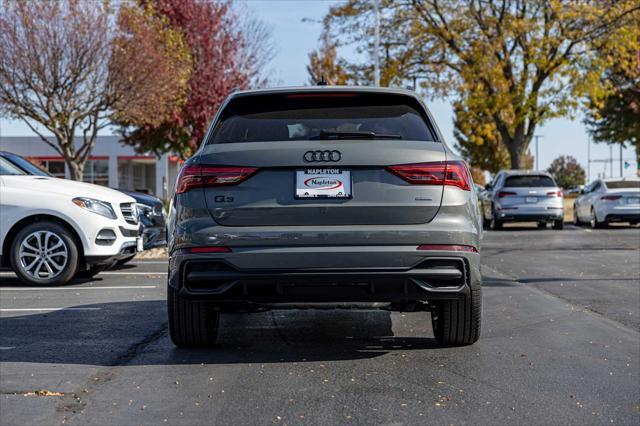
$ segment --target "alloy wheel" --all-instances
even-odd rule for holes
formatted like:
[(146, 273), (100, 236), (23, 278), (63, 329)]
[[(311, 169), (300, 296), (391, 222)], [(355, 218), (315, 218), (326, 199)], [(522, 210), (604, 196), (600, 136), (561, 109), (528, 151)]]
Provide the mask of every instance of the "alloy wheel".
[(67, 246), (61, 237), (50, 231), (37, 231), (30, 234), (20, 242), (19, 254), (20, 265), (24, 272), (33, 278), (38, 279), (51, 279), (56, 277), (62, 273), (67, 264), (69, 255)]

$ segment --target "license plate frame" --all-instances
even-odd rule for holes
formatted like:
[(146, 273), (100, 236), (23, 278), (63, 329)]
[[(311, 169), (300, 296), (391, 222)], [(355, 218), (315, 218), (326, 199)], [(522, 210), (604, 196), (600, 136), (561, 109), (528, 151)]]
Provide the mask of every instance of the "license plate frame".
[(137, 237), (136, 240), (136, 250), (137, 252), (141, 252), (144, 251), (143, 238), (141, 237)]
[(525, 202), (528, 203), (537, 203), (538, 201), (538, 197), (536, 196), (526, 196), (525, 198)]
[(640, 203), (640, 197), (630, 197), (628, 198), (627, 199), (627, 204), (635, 205), (639, 205)]
[[(353, 188), (352, 181), (353, 176), (350, 169), (338, 168), (308, 168), (304, 169), (296, 169), (294, 177), (294, 198), (304, 200), (315, 200), (319, 199), (338, 200), (352, 199), (353, 195), (352, 188)], [(341, 185), (337, 187), (330, 187), (335, 184), (330, 182), (332, 179)], [(310, 180), (317, 179), (315, 186), (311, 186), (315, 183)]]

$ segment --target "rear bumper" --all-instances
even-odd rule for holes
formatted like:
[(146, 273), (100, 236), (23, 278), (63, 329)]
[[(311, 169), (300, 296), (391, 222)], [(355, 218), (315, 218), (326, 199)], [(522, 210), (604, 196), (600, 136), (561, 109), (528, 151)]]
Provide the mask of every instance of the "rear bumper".
[(183, 296), (191, 299), (215, 302), (224, 305), (259, 305), (309, 303), (401, 303), (461, 298), (467, 295), (471, 287), (480, 285), (479, 256), (476, 252), (456, 255), (445, 251), (422, 256), (419, 261), (408, 267), (364, 267), (350, 268), (343, 265), (338, 268), (325, 267), (317, 268), (312, 267), (298, 268), (293, 264), (287, 268), (248, 268), (235, 266), (232, 253), (219, 256), (187, 255), (174, 255), (170, 260), (169, 285), (179, 290)]
[(550, 210), (539, 212), (534, 213), (530, 212), (524, 213), (519, 213), (515, 211), (507, 210), (499, 210), (497, 213), (498, 218), (503, 221), (518, 222), (543, 221), (552, 221), (559, 220), (563, 218), (563, 210), (561, 209), (559, 210)]
[(628, 212), (630, 213), (619, 212), (621, 213), (610, 213), (605, 216), (605, 220), (608, 222), (640, 222), (640, 213), (634, 213)]

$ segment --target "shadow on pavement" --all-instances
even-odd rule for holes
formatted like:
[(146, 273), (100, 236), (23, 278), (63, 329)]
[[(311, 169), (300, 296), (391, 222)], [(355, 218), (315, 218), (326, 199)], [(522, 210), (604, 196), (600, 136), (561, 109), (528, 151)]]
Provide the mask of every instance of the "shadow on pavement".
[[(2, 276), (0, 279), (0, 286), (5, 287), (18, 287), (41, 288), (52, 288), (52, 285), (27, 285), (14, 276)], [(90, 278), (75, 278), (63, 287), (72, 287), (76, 285), (80, 285), (90, 283), (98, 283), (104, 280), (103, 278), (98, 275)]]
[[(0, 351), (0, 362), (79, 364), (102, 366), (132, 365), (218, 364), (241, 363), (272, 363), (345, 360), (373, 358), (398, 350), (434, 349), (438, 347), (434, 339), (429, 337), (395, 337), (392, 330), (390, 313), (385, 311), (316, 311), (276, 311), (248, 314), (222, 314), (218, 343), (215, 348), (190, 350), (175, 348), (170, 342), (166, 325), (166, 307), (164, 301), (135, 301), (74, 306), (79, 310), (65, 310), (0, 318), (0, 346), (15, 348)], [(431, 336), (429, 314), (424, 312), (424, 326), (426, 336)]]

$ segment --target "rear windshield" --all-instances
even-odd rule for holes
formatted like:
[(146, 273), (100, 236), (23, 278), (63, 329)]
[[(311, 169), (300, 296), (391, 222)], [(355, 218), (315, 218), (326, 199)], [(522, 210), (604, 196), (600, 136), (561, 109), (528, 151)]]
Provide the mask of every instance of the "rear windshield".
[(555, 187), (556, 185), (552, 178), (548, 176), (540, 175), (527, 175), (525, 176), (513, 176), (507, 177), (504, 187)]
[(640, 181), (608, 181), (605, 183), (608, 189), (636, 189), (640, 188)]
[(254, 95), (237, 98), (231, 101), (222, 114), (208, 143), (223, 143), (333, 139), (387, 139), (391, 142), (398, 139), (424, 141), (435, 141), (434, 132), (423, 109), (416, 100), (408, 96), (385, 94), (347, 93), (300, 93), (269, 95)]

